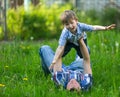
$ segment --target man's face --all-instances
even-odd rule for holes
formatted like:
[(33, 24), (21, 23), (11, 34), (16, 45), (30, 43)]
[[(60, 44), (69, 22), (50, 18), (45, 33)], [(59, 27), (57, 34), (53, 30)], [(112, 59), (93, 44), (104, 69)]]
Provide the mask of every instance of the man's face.
[(75, 79), (71, 79), (68, 83), (67, 86), (67, 90), (75, 90), (79, 92), (81, 88), (79, 84)]
[(74, 34), (76, 32), (77, 28), (77, 22), (79, 22), (75, 19), (70, 19), (69, 21), (64, 24), (64, 25), (68, 30)]

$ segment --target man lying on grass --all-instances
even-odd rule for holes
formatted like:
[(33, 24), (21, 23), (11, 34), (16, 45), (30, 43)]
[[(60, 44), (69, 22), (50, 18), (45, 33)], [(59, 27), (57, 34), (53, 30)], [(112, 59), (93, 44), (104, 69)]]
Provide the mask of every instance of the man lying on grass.
[[(47, 75), (51, 73), (52, 75), (53, 80), (57, 86), (61, 85), (66, 89), (71, 91), (73, 90), (80, 91), (81, 89), (87, 91), (91, 88), (92, 84), (92, 74), (86, 74), (85, 75), (84, 70), (89, 70), (87, 69), (86, 68), (86, 66), (85, 68), (83, 64), (84, 60), (84, 56), (82, 59), (80, 57), (76, 57), (76, 60), (69, 65), (67, 67), (66, 65), (62, 63), (61, 59), (58, 60), (56, 65), (55, 65), (56, 67), (52, 70), (54, 71), (49, 70), (50, 65), (53, 60), (55, 54), (52, 49), (48, 46), (42, 46), (40, 49), (40, 55), (42, 64), (42, 68), (43, 68), (45, 74)], [(91, 71), (91, 68), (89, 68), (90, 70), (88, 71)], [(84, 46), (83, 47), (84, 49)]]
[[(45, 73), (46, 74), (47, 74), (51, 73), (53, 78), (53, 80), (56, 84), (57, 85), (62, 85), (65, 89), (70, 90), (75, 90), (80, 91), (80, 89), (88, 91), (91, 88), (92, 84), (92, 71), (90, 65), (90, 58), (88, 49), (85, 43), (84, 44), (84, 40), (82, 36), (79, 41), (80, 49), (82, 54), (82, 58), (80, 58), (80, 55), (78, 59), (79, 60), (76, 60), (69, 65), (67, 66), (62, 63), (62, 57), (57, 57), (57, 60), (53, 65), (53, 60), (55, 60), (56, 59), (55, 57), (57, 54), (62, 56), (61, 54), (64, 52), (58, 53), (54, 53), (50, 47), (48, 46), (42, 46), (40, 49), (40, 55), (43, 69)], [(114, 23), (113, 25), (108, 26), (107, 29), (111, 29), (115, 27)], [(66, 53), (65, 50), (64, 53)], [(51, 68), (52, 70), (52, 71), (50, 70)]]

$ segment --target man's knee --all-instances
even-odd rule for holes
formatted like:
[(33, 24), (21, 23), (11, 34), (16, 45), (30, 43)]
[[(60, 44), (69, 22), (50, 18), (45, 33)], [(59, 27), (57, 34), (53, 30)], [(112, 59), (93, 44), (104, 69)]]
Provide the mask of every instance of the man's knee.
[(45, 46), (40, 47), (40, 50), (48, 50), (46, 49), (51, 48), (47, 45), (43, 45)]
[(39, 50), (39, 54), (41, 58), (42, 69), (43, 69), (45, 75), (48, 76), (46, 75), (50, 74), (50, 72), (45, 62), (45, 52), (47, 52), (47, 51), (50, 47), (47, 45), (43, 45), (45, 46), (41, 46)]
[(42, 52), (46, 52), (45, 51), (49, 49), (47, 48), (51, 48), (47, 45), (43, 45), (45, 46), (41, 46), (39, 50), (39, 53), (41, 56)]

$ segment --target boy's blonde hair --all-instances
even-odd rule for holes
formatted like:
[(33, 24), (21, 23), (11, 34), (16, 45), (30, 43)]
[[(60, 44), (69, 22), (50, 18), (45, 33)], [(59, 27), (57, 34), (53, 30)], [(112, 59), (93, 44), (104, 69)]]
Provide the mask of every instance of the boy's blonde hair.
[(61, 22), (64, 24), (69, 22), (68, 21), (72, 19), (76, 19), (77, 20), (78, 19), (75, 13), (76, 12), (74, 12), (71, 10), (65, 10), (61, 15), (60, 20), (61, 18)]

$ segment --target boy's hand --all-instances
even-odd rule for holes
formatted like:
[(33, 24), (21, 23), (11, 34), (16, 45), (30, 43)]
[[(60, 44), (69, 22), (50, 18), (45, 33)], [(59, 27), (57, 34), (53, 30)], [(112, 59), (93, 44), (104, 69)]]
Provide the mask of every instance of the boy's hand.
[(112, 24), (110, 25), (105, 27), (106, 30), (114, 29), (116, 26), (116, 24)]
[(54, 68), (55, 62), (52, 62), (49, 68), (49, 70), (52, 70)]
[(54, 72), (59, 71), (63, 70), (62, 69), (62, 63), (61, 58), (56, 61), (54, 60), (51, 64), (49, 68), (51, 72), (52, 69)]

